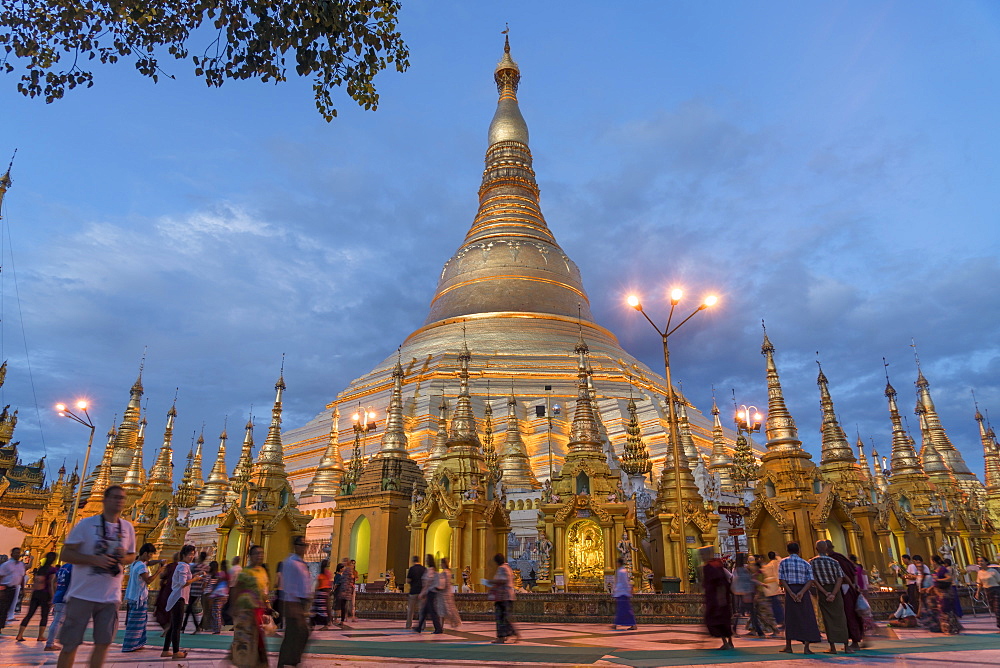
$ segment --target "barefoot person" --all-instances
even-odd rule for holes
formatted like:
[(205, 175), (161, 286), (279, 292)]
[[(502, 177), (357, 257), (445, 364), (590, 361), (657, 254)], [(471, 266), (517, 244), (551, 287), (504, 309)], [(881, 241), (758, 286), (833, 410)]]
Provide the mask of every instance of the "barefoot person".
[(496, 638), (492, 643), (497, 644), (504, 644), (509, 637), (516, 640), (520, 637), (513, 624), (513, 605), (515, 598), (513, 573), (504, 556), (498, 553), (494, 557), (494, 561), (497, 565), (497, 569), (490, 583), (490, 591), (494, 605), (494, 612), (496, 624)]
[(632, 606), (631, 599), (633, 592), (631, 577), (625, 565), (625, 560), (619, 556), (617, 560), (617, 567), (613, 596), (616, 602), (616, 611), (611, 630), (615, 630), (620, 626), (624, 626), (629, 630), (637, 630), (636, 621)]
[(733, 612), (729, 590), (729, 577), (719, 557), (715, 556), (713, 546), (705, 546), (699, 549), (699, 555), (703, 563), (703, 575), (702, 582), (705, 598), (705, 625), (710, 635), (723, 640), (719, 650), (735, 649), (732, 639), (733, 631)]
[(93, 647), (89, 665), (93, 668), (103, 665), (107, 652), (116, 630), (122, 594), (123, 570), (135, 560), (136, 552), (134, 527), (120, 516), (126, 502), (126, 491), (119, 485), (111, 485), (104, 492), (102, 513), (79, 521), (72, 529), (61, 552), (61, 560), (74, 565), (59, 640), (63, 646), (58, 659), (58, 668), (71, 668), (87, 627), (93, 619)]
[(125, 634), (122, 643), (122, 652), (130, 652), (142, 650), (146, 644), (148, 619), (148, 585), (155, 577), (149, 569), (163, 562), (151, 559), (156, 552), (156, 547), (151, 543), (146, 543), (139, 549), (139, 556), (130, 568), (128, 583), (126, 588), (125, 597), (127, 609), (125, 629)]
[(812, 568), (809, 563), (799, 556), (799, 544), (791, 541), (787, 546), (788, 557), (781, 560), (778, 570), (780, 583), (785, 591), (785, 631), (786, 647), (779, 651), (793, 654), (792, 641), (798, 641), (804, 643), (804, 654), (813, 654), (809, 644), (821, 642), (821, 638), (811, 599), (808, 595), (815, 584)]
[(827, 540), (819, 540), (815, 546), (817, 556), (810, 560), (820, 610), (822, 615), (827, 638), (830, 648), (827, 653), (837, 654), (836, 644), (843, 642), (845, 653), (853, 653), (854, 649), (848, 647), (849, 637), (841, 587), (845, 581), (844, 573), (837, 561), (828, 555), (829, 547)]
[(34, 571), (32, 583), (32, 591), (28, 611), (20, 623), (17, 640), (23, 642), (26, 629), (35, 611), (40, 609), (40, 624), (37, 641), (44, 641), (49, 614), (50, 606), (55, 585), (56, 567), (53, 565), (58, 555), (54, 552), (49, 552), (45, 555), (42, 565)]

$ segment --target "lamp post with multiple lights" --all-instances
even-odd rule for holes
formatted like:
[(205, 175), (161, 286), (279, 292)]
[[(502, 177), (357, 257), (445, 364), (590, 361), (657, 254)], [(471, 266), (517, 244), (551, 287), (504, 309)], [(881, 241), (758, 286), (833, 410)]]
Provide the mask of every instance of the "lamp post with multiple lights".
[(683, 290), (676, 288), (670, 291), (670, 308), (666, 325), (661, 329), (646, 313), (638, 296), (630, 295), (627, 299), (628, 305), (641, 313), (661, 337), (668, 397), (668, 411), (670, 447), (674, 471), (674, 497), (680, 535), (678, 544), (675, 548), (675, 570), (680, 579), (680, 591), (684, 593), (687, 589), (686, 525), (681, 484), (681, 466), (680, 462), (681, 452), (675, 410), (675, 396), (672, 384), (668, 338), (699, 312), (716, 304), (719, 298), (712, 295), (707, 296), (696, 309), (676, 325), (672, 325), (675, 310), (683, 296)]
[(76, 402), (76, 408), (83, 412), (83, 417), (75, 413), (64, 404), (57, 404), (56, 408), (60, 416), (69, 418), (89, 428), (90, 432), (84, 460), (81, 478), (79, 478), (75, 501), (71, 510), (67, 527), (72, 528), (75, 522), (75, 517), (80, 504), (82, 492), (83, 484), (87, 474), (89, 458), (96, 428), (88, 412), (88, 402), (81, 400)]

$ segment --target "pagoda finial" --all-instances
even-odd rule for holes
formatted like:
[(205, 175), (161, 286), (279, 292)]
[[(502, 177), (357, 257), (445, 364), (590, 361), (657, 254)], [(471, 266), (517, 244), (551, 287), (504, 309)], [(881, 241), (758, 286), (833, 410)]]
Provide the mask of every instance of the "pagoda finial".
[(928, 381), (918, 367), (918, 378), (915, 384), (917, 395), (917, 405), (915, 411), (922, 418), (921, 429), (923, 442), (933, 442), (934, 447), (940, 455), (948, 469), (963, 483), (963, 489), (971, 493), (978, 483), (962, 456), (952, 443), (942, 425), (930, 393)]
[(494, 443), (493, 412), (491, 402), (489, 381), (487, 378), (487, 395), (485, 400), (484, 413), (482, 446), (484, 459), (487, 469), (488, 474), (495, 479), (501, 476), (499, 453)]
[(992, 428), (987, 426), (983, 416), (979, 410), (978, 404), (973, 393), (976, 411), (975, 418), (978, 424), (980, 436), (984, 454), (984, 480), (987, 491), (995, 495), (1000, 489), (1000, 457)]
[(574, 349), (578, 357), (578, 395), (573, 417), (568, 447), (569, 451), (589, 451), (602, 452), (602, 445), (594, 409), (591, 399), (588, 383), (587, 355), (589, 350), (581, 335), (580, 341)]
[(728, 452), (727, 445), (720, 417), (720, 411), (717, 405), (713, 386), (713, 400), (711, 412), (713, 416), (713, 445), (708, 467), (709, 471), (718, 475), (720, 489), (724, 491), (733, 491), (735, 487), (732, 475), (733, 462)]
[(459, 375), (460, 387), (456, 408), (452, 418), (449, 439), (449, 444), (464, 444), (479, 450), (481, 446), (478, 435), (476, 421), (472, 408), (469, 386), (469, 364), (471, 360), (471, 354), (464, 339), (464, 323), (463, 325), (463, 345), (458, 357), (460, 365)]
[(216, 459), (207, 480), (198, 497), (195, 507), (202, 508), (208, 508), (222, 503), (230, 489), (230, 484), (226, 466), (226, 443), (228, 439), (227, 430), (228, 416), (226, 416), (223, 429), (219, 437), (219, 445)]
[(858, 428), (856, 446), (858, 450), (858, 462), (866, 478), (870, 480), (872, 475), (869, 463), (864, 450), (864, 443), (860, 435), (860, 432)]
[(408, 458), (407, 449), (408, 440), (405, 431), (403, 416), (402, 387), (402, 382), (404, 374), (399, 357), (392, 371), (393, 386), (387, 411), (385, 431), (381, 440), (381, 452), (383, 457)]
[(817, 380), (820, 391), (822, 419), (822, 447), (821, 466), (827, 465), (837, 462), (848, 462), (853, 463), (857, 460), (836, 415), (832, 398), (829, 391), (827, 378), (823, 372), (820, 361), (816, 359), (819, 370)]
[(764, 333), (763, 341), (761, 350), (766, 359), (766, 368), (768, 391), (768, 412), (766, 420), (766, 434), (768, 438), (767, 445), (768, 450), (801, 450), (801, 442), (797, 436), (797, 429), (793, 418), (787, 409), (774, 359), (775, 348), (768, 338), (763, 319), (762, 326)]
[(514, 395), (513, 379), (511, 379), (511, 391), (507, 401), (507, 426), (504, 445), (500, 454), (500, 466), (505, 488), (513, 490), (532, 489), (538, 489), (540, 485), (532, 470), (526, 447), (521, 437), (518, 423), (517, 410), (517, 401)]
[(344, 474), (344, 463), (339, 448), (339, 424), (340, 414), (339, 405), (331, 412), (331, 424), (327, 447), (319, 462), (314, 476), (303, 493), (302, 497), (321, 496), (336, 496)]
[(442, 392), (437, 423), (438, 426), (434, 441), (430, 449), (429, 455), (425, 462), (425, 475), (429, 478), (434, 474), (441, 461), (446, 455), (448, 451), (447, 445), (448, 435), (448, 407), (447, 400)]
[(14, 153), (13, 153), (6, 172), (0, 177), (0, 216), (2, 216), (2, 204), (4, 196), (9, 188), (12, 186), (12, 180), (10, 176), (12, 168), (13, 161), (16, 156), (17, 149), (15, 148)]
[(499, 95), (498, 108), (490, 126), (489, 137), (489, 145), (504, 141), (515, 141), (527, 146), (528, 140), (528, 129), (519, 108), (516, 96), (520, 79), (520, 70), (510, 53), (509, 34), (505, 32), (505, 40), (503, 56), (495, 68), (494, 77)]
[(256, 475), (259, 469), (284, 475), (285, 471), (283, 447), (281, 440), (282, 406), (282, 396), (286, 388), (283, 376), (284, 356), (283, 352), (279, 378), (274, 386), (276, 394), (272, 409), (272, 416), (266, 439), (259, 452), (254, 470)]
[(897, 393), (889, 381), (888, 364), (883, 357), (884, 368), (887, 381), (885, 392), (887, 398), (892, 426), (891, 470), (894, 477), (904, 474), (915, 474), (921, 476), (926, 476), (921, 466), (917, 454), (904, 429), (896, 401)]

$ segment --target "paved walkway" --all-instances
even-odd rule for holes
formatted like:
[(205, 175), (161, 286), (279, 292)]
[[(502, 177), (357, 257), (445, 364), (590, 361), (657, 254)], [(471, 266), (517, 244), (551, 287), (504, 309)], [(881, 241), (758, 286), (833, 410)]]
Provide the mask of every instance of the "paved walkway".
[[(607, 625), (583, 624), (562, 625), (535, 623), (518, 626), (523, 638), (518, 644), (492, 645), (493, 624), (475, 621), (441, 635), (423, 634), (419, 636), (402, 628), (402, 622), (361, 621), (343, 630), (315, 632), (303, 667), (322, 666), (397, 667), (444, 666), (459, 668), (490, 666), (523, 666), (533, 668), (583, 666), (729, 666), (736, 664), (774, 668), (790, 663), (803, 667), (823, 665), (853, 666), (868, 665), (950, 668), (969, 666), (1000, 665), (1000, 635), (990, 618), (965, 618), (966, 633), (947, 637), (919, 630), (885, 630), (886, 636), (872, 640), (870, 647), (854, 655), (789, 655), (778, 652), (784, 642), (778, 639), (737, 638), (737, 651), (720, 652), (713, 649), (719, 642), (705, 635), (700, 627), (683, 625), (647, 627), (632, 631), (611, 631)], [(115, 644), (108, 655), (108, 666), (133, 667), (205, 668), (226, 666), (225, 655), (232, 635), (184, 635), (181, 645), (191, 651), (183, 662), (159, 658), (159, 647), (124, 655)], [(13, 641), (16, 628), (8, 627), (0, 638), (0, 666), (54, 666), (57, 653), (45, 651), (32, 639), (22, 643)], [(84, 665), (91, 649), (86, 643), (77, 654), (77, 665)], [(160, 640), (158, 628), (151, 623), (149, 642)], [(269, 650), (276, 652), (281, 638), (269, 638)], [(27, 636), (38, 632), (32, 625)]]

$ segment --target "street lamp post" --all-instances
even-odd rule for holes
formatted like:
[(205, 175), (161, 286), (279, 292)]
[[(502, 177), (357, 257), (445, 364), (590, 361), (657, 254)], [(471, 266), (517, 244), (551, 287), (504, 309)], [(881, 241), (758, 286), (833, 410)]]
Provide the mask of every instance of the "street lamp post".
[(81, 400), (76, 403), (76, 408), (82, 411), (84, 417), (79, 416), (62, 403), (55, 405), (60, 416), (69, 418), (89, 428), (90, 432), (80, 479), (79, 479), (74, 505), (73, 503), (67, 527), (71, 529), (75, 522), (75, 517), (80, 504), (82, 493), (83, 484), (87, 474), (89, 458), (96, 428), (88, 412), (88, 402)]
[[(737, 432), (737, 440), (735, 450), (734, 465), (736, 476), (742, 483), (741, 494), (749, 489), (749, 481), (756, 477), (759, 468), (753, 455), (752, 448), (752, 440), (748, 440), (753, 434), (760, 431), (763, 421), (763, 416), (757, 407), (753, 406), (739, 405), (734, 418)], [(735, 552), (739, 552), (739, 537), (735, 536)]]
[(644, 310), (638, 296), (632, 295), (627, 298), (628, 305), (641, 313), (661, 337), (668, 397), (668, 410), (669, 432), (674, 471), (674, 493), (680, 536), (680, 542), (675, 551), (675, 561), (677, 574), (680, 578), (680, 589), (683, 593), (687, 588), (686, 531), (686, 518), (683, 506), (680, 458), (681, 454), (675, 409), (675, 397), (672, 382), (668, 341), (670, 336), (691, 319), (697, 313), (717, 303), (717, 297), (711, 295), (706, 297), (698, 307), (678, 324), (671, 327), (675, 309), (683, 295), (683, 290), (675, 288), (670, 292), (670, 309), (665, 327), (661, 329), (653, 321)]

